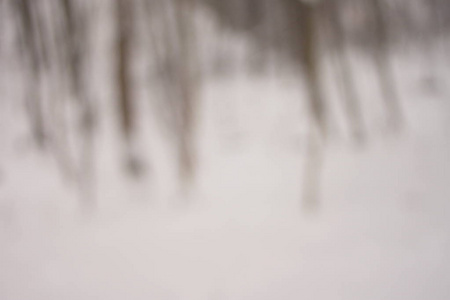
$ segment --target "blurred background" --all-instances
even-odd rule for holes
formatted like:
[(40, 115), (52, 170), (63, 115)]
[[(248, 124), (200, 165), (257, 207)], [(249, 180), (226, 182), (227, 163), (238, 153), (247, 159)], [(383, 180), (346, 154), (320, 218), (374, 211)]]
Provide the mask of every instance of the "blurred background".
[(218, 299), (450, 299), (450, 265), (450, 83), (450, 1), (441, 0), (4, 0), (0, 0), (0, 299)]

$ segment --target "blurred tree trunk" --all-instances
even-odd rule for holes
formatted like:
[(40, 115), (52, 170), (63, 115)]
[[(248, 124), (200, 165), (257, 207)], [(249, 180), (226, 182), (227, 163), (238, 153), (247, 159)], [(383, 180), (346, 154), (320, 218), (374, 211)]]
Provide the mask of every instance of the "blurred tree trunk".
[(28, 0), (15, 0), (14, 5), (19, 23), (18, 26), (20, 30), (21, 42), (21, 54), (29, 73), (27, 76), (28, 85), (26, 89), (26, 110), (28, 113), (32, 134), (38, 146), (42, 148), (47, 141), (47, 133), (45, 127), (43, 112), (43, 100), (41, 96), (40, 88), (41, 74), (43, 66), (43, 60), (42, 56), (43, 50), (40, 46), (39, 35), (37, 31), (38, 15), (35, 8), (36, 2)]
[[(149, 78), (149, 85), (153, 85), (155, 79), (163, 95), (162, 106), (157, 109), (167, 114), (162, 118), (171, 119), (163, 121), (170, 123), (174, 117), (171, 113), (173, 110), (174, 103), (176, 96), (174, 85), (176, 82), (176, 44), (173, 39), (176, 39), (176, 29), (172, 20), (171, 8), (174, 4), (169, 1), (163, 0), (159, 1), (151, 0), (145, 0), (144, 5), (146, 12), (150, 41), (150, 46), (153, 56), (155, 69)], [(156, 72), (157, 78), (154, 77)]]
[(329, 38), (333, 41), (335, 68), (338, 70), (336, 76), (343, 93), (344, 106), (349, 124), (351, 135), (356, 142), (361, 143), (364, 139), (364, 133), (362, 115), (360, 104), (357, 94), (352, 73), (352, 69), (346, 46), (346, 35), (342, 23), (341, 11), (339, 7), (339, 2), (332, 0), (326, 3), (326, 19), (328, 20)]
[(317, 4), (298, 2), (299, 7), (300, 5), (300, 34), (302, 38), (302, 50), (301, 52), (305, 78), (308, 97), (308, 104), (311, 117), (314, 124), (319, 130), (320, 135), (325, 137), (327, 134), (327, 129), (326, 106), (322, 93), (321, 86), (320, 62), (318, 29), (317, 22)]
[(93, 185), (94, 177), (94, 128), (95, 118), (93, 104), (89, 96), (87, 85), (87, 78), (89, 74), (86, 69), (88, 68), (88, 32), (90, 19), (85, 7), (77, 6), (75, 0), (64, 0), (61, 1), (65, 23), (65, 40), (68, 69), (71, 86), (71, 92), (77, 101), (79, 109), (79, 120), (81, 145), (78, 175), (78, 180), (84, 208), (92, 208), (95, 200), (93, 195), (94, 191)]
[(300, 24), (300, 33), (302, 37), (302, 59), (304, 70), (308, 99), (310, 123), (310, 129), (308, 143), (308, 148), (304, 173), (304, 182), (303, 207), (309, 210), (317, 208), (319, 204), (320, 176), (320, 171), (322, 160), (322, 146), (320, 141), (325, 138), (327, 134), (326, 105), (322, 95), (321, 85), (319, 43), (317, 17), (317, 4), (298, 2), (301, 15)]
[(194, 17), (196, 0), (176, 0), (177, 27), (179, 40), (178, 72), (181, 107), (179, 129), (179, 156), (180, 178), (185, 189), (194, 179), (196, 162), (195, 135), (195, 129), (197, 117), (196, 114), (198, 98), (198, 86), (199, 82), (196, 55), (195, 43), (196, 43)]
[(371, 0), (369, 1), (371, 13), (372, 12), (374, 19), (375, 47), (373, 51), (381, 89), (388, 115), (388, 124), (391, 129), (395, 131), (399, 130), (402, 122), (402, 116), (399, 97), (397, 93), (395, 81), (391, 64), (389, 58), (389, 45), (387, 21), (384, 15), (382, 0)]
[(117, 84), (119, 95), (119, 111), (122, 131), (126, 144), (130, 143), (131, 138), (133, 131), (133, 107), (131, 91), (130, 62), (131, 47), (130, 42), (132, 13), (131, 6), (132, 1), (122, 0), (116, 0), (117, 4), (117, 19), (116, 23), (118, 27), (117, 48), (116, 52), (117, 58)]
[(133, 147), (133, 134), (135, 130), (134, 99), (132, 87), (131, 61), (132, 51), (132, 45), (131, 40), (133, 33), (133, 12), (134, 0), (116, 0), (116, 22), (117, 28), (116, 61), (116, 84), (118, 89), (119, 113), (120, 124), (126, 153), (126, 170), (135, 176), (139, 175), (142, 169), (140, 163), (135, 155)]

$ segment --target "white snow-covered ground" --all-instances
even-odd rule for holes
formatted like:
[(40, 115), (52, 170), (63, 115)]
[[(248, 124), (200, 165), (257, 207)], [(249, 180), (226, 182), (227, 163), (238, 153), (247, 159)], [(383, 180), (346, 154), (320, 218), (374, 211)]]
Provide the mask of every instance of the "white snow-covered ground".
[[(300, 204), (305, 146), (305, 117), (301, 90), (295, 80), (280, 72), (267, 77), (233, 77), (207, 80), (203, 89), (198, 146), (200, 156), (197, 183), (188, 200), (178, 194), (170, 148), (155, 128), (152, 118), (143, 118), (139, 152), (148, 154), (146, 176), (134, 181), (120, 174), (120, 147), (115, 144), (114, 134), (105, 130), (97, 142), (97, 211), (95, 216), (85, 217), (79, 214), (77, 189), (63, 179), (50, 155), (31, 150), (21, 138), (26, 130), (15, 103), (2, 102), (0, 162), (0, 300), (103, 299), (180, 299), (184, 300), (285, 299), (405, 299), (438, 300), (450, 299), (450, 150), (450, 64), (443, 56), (433, 71), (438, 79), (430, 86), (423, 56), (410, 53), (397, 56), (396, 67), (406, 120), (403, 132), (398, 135), (387, 132), (383, 126), (383, 110), (372, 71), (363, 58), (354, 55), (356, 74), (364, 103), (366, 125), (370, 130), (370, 138), (364, 146), (352, 146), (345, 134), (336, 133), (327, 144), (322, 176), (320, 209), (314, 213), (302, 212)], [(337, 125), (344, 133), (343, 113), (338, 111), (333, 115)], [(329, 85), (328, 91), (336, 108), (335, 86)]]

